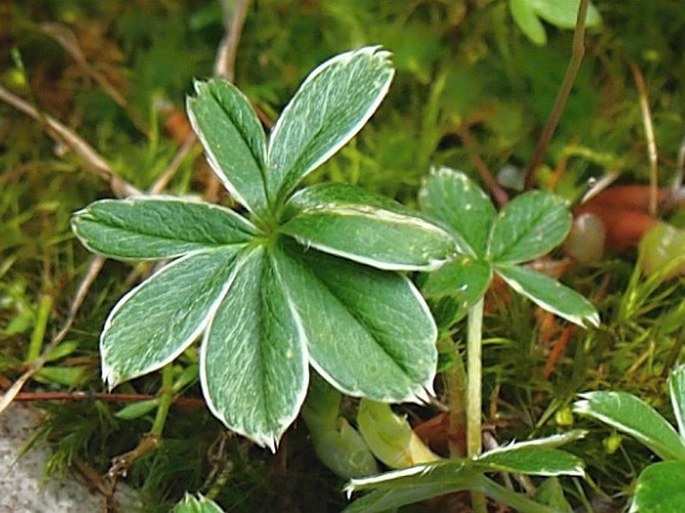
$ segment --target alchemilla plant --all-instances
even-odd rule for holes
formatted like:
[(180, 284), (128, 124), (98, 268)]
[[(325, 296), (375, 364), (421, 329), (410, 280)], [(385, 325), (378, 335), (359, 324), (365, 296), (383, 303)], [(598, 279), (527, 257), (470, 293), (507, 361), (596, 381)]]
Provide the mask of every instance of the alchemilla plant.
[(73, 229), (86, 248), (115, 259), (172, 260), (169, 264), (125, 295), (112, 310), (104, 326), (100, 343), (103, 377), (110, 387), (156, 370), (173, 361), (201, 335), (200, 380), (209, 409), (231, 429), (272, 450), (301, 407), (309, 380), (309, 366), (341, 392), (380, 401), (420, 401), (430, 394), (436, 368), (436, 327), (424, 301), (412, 283), (397, 271), (435, 269), (455, 251), (454, 241), (445, 231), (397, 203), (349, 185), (321, 184), (295, 191), (302, 179), (334, 154), (362, 128), (386, 94), (394, 73), (388, 53), (372, 46), (338, 55), (317, 68), (303, 83), (267, 137), (246, 97), (233, 85), (220, 79), (196, 83), (196, 95), (188, 100), (188, 113), (213, 169), (232, 197), (246, 209), (246, 216), (221, 206), (171, 197), (134, 197), (124, 200), (99, 200), (73, 216)]

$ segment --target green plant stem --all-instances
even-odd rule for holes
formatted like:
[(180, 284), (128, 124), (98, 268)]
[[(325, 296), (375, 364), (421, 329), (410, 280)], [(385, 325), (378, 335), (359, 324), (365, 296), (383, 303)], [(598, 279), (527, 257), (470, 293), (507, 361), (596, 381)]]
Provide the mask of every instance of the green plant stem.
[(449, 416), (448, 439), (449, 443), (450, 457), (455, 458), (460, 458), (464, 457), (464, 446), (461, 441), (466, 431), (466, 397), (467, 377), (462, 354), (457, 351), (451, 337), (441, 339), (438, 343), (440, 352), (455, 351), (454, 363), (443, 374), (445, 382), (446, 398), (446, 403), (449, 410)]
[(161, 437), (164, 425), (165, 424), (169, 409), (173, 401), (173, 370), (171, 365), (166, 365), (162, 370), (162, 383), (159, 396), (159, 403), (154, 422), (150, 431), (150, 435), (157, 437)]
[(27, 363), (33, 362), (35, 360), (40, 356), (49, 317), (53, 304), (53, 300), (51, 296), (45, 294), (40, 297), (37, 310), (36, 321), (31, 335), (30, 342), (27, 354)]
[[(484, 298), (481, 298), (470, 310), (468, 314), (467, 333), (467, 432), (466, 440), (468, 457), (477, 457), (481, 453), (482, 445), (481, 423), (482, 409), (482, 363), (481, 359), (482, 347), (482, 327), (484, 303)], [(471, 496), (473, 513), (486, 513), (488, 507), (483, 493), (473, 492)]]
[(536, 171), (545, 152), (553, 136), (566, 104), (585, 53), (585, 47), (584, 43), (586, 19), (590, 0), (581, 0), (579, 8), (572, 46), (573, 50), (569, 65), (549, 116), (539, 139), (532, 158), (526, 170), (525, 183), (525, 188), (528, 189), (533, 185)]

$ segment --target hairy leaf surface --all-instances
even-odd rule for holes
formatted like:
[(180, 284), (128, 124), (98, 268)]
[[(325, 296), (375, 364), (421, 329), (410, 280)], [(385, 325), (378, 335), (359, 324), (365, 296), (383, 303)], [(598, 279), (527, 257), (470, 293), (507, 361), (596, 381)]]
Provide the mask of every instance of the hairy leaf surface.
[(213, 310), (230, 283), (237, 249), (228, 248), (184, 257), (168, 265), (125, 295), (113, 309), (104, 326), (100, 342), (103, 379), (112, 387), (119, 383), (161, 368), (181, 354), (199, 335), (206, 325)]
[(311, 363), (324, 378), (340, 390), (354, 396), (363, 396), (379, 401), (421, 401), (426, 399), (426, 391), (431, 391), (437, 363), (436, 327), (425, 303), (409, 280), (397, 274), (385, 272), (317, 252), (284, 244), (279, 250), (276, 261), (277, 269), (300, 316), (308, 339)]
[(296, 417), (304, 400), (308, 379), (306, 340), (300, 317), (289, 298), (272, 260), (263, 247), (252, 250), (244, 259), (231, 287), (221, 303), (207, 331), (202, 346), (200, 375), (205, 396), (211, 411), (231, 429), (273, 450), (285, 430)]
[(120, 259), (162, 259), (176, 257), (187, 253), (213, 249), (223, 246), (243, 245), (252, 238), (255, 232), (251, 224), (231, 210), (215, 205), (169, 197), (138, 197), (124, 200), (103, 200), (95, 202), (75, 214), (72, 219), (72, 228), (83, 244), (93, 252)]
[(389, 59), (389, 53), (376, 47), (365, 47), (341, 54), (323, 63), (307, 77), (284, 110), (274, 127), (269, 141), (268, 160), (273, 177), (269, 184), (271, 193), (284, 200), (305, 176), (328, 159), (353, 137), (373, 114), (386, 94), (395, 72)]
[(653, 408), (640, 399), (628, 393), (620, 392), (597, 391), (580, 394), (583, 399), (574, 403), (574, 411), (581, 414), (590, 416), (632, 436), (645, 445), (663, 459), (673, 459), (685, 461), (685, 444), (671, 425)]
[(598, 326), (600, 322), (599, 316), (593, 305), (581, 295), (557, 281), (537, 272), (522, 266), (506, 265), (496, 265), (495, 270), (515, 291), (530, 299), (544, 309), (582, 327), (590, 325)]
[(459, 311), (456, 315), (460, 318), (467, 313), (468, 309), (476, 303), (486, 292), (491, 282), (492, 276), (492, 268), (489, 262), (478, 260), (466, 256), (462, 256), (454, 259), (435, 271), (429, 274), (421, 290), (426, 297), (433, 299), (437, 299), (447, 296), (453, 297), (457, 302)]
[(454, 244), (448, 234), (433, 224), (423, 220), (415, 213), (398, 203), (349, 185), (331, 184), (307, 188), (296, 194), (289, 203), (290, 219), (282, 226), (281, 231), (294, 237), (303, 245), (314, 247), (322, 251), (385, 270), (424, 270), (436, 268), (454, 251)]
[(571, 227), (572, 217), (563, 199), (557, 196), (539, 191), (529, 191), (517, 197), (505, 206), (496, 217), (491, 234), (490, 243), (488, 253), (496, 263), (505, 263), (509, 264), (529, 261), (547, 253), (559, 245), (567, 235)]
[(584, 476), (583, 461), (573, 454), (555, 448), (527, 446), (518, 447), (514, 446), (506, 447), (487, 452), (476, 459), (477, 463), (483, 466), (485, 470), (548, 476), (567, 475)]
[(463, 173), (447, 168), (432, 169), (430, 175), (425, 181), (419, 193), (419, 201), (422, 211), (448, 229), (455, 240), (460, 253), (473, 257), (485, 255), (491, 228), (496, 214), (493, 204), (481, 189)]
[(213, 79), (206, 82), (195, 82), (196, 96), (188, 98), (187, 108), (192, 126), (202, 143), (210, 165), (223, 184), (235, 199), (252, 212), (259, 212), (268, 205), (266, 178), (267, 180), (266, 155), (266, 136), (257, 116), (247, 98), (230, 82), (218, 79)]
[(635, 491), (635, 496), (628, 513), (672, 513), (685, 511), (685, 462), (668, 461), (651, 464), (638, 476)]

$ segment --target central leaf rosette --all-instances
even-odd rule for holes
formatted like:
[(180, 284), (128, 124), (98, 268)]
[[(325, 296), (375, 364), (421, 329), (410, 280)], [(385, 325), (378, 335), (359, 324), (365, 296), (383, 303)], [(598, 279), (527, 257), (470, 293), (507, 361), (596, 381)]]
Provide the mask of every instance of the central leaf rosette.
[(123, 297), (110, 313), (101, 336), (102, 376), (111, 387), (169, 364), (201, 335), (200, 374), (204, 394), (211, 411), (233, 430), (273, 450), (287, 426), (296, 418), (306, 394), (310, 363), (323, 378), (344, 393), (384, 402), (425, 400), (431, 391), (436, 368), (436, 326), (424, 301), (410, 280), (395, 271), (435, 269), (455, 251), (454, 241), (445, 231), (396, 202), (348, 185), (321, 184), (294, 192), (304, 177), (328, 159), (359, 131), (385, 97), (394, 73), (388, 53), (372, 46), (336, 56), (310, 74), (283, 112), (268, 140), (250, 103), (235, 86), (219, 79), (196, 83), (196, 96), (188, 100), (188, 113), (213, 170), (230, 193), (248, 212), (247, 218), (221, 206), (169, 197), (146, 197), (98, 201), (73, 216), (73, 229), (81, 241), (92, 251), (117, 259), (174, 260)]

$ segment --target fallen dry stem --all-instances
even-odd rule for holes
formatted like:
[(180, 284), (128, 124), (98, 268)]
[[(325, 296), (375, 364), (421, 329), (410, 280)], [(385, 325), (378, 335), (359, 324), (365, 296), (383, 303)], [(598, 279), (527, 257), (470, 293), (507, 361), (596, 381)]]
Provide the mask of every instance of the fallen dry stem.
[(39, 123), (44, 125), (45, 130), (56, 142), (66, 144), (79, 158), (85, 162), (90, 170), (108, 182), (115, 196), (124, 197), (142, 193), (128, 182), (119, 177), (99, 153), (82, 138), (67, 127), (52, 117), (41, 112), (26, 101), (0, 86), (0, 99), (10, 105), (31, 117)]

